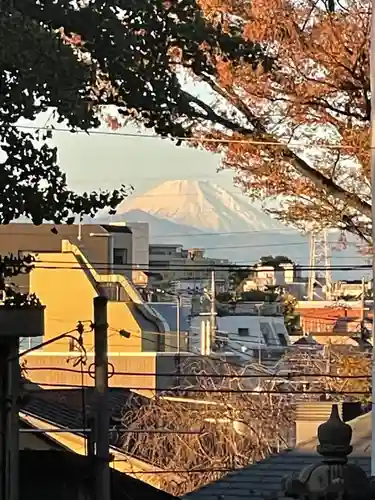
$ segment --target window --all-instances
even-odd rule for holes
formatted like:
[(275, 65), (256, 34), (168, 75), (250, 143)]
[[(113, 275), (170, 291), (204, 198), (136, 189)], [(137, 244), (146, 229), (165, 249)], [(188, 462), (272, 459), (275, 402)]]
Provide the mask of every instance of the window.
[(278, 333), (278, 337), (280, 342), (280, 345), (285, 346), (287, 346), (287, 341), (285, 337), (284, 333)]
[(113, 255), (113, 264), (116, 265), (123, 265), (127, 264), (127, 249), (121, 248), (114, 248)]
[(238, 335), (241, 336), (249, 336), (249, 328), (238, 328)]
[(260, 322), (260, 326), (261, 332), (263, 336), (264, 340), (267, 345), (269, 345), (272, 338), (273, 337), (271, 328), (269, 324), (264, 322)]

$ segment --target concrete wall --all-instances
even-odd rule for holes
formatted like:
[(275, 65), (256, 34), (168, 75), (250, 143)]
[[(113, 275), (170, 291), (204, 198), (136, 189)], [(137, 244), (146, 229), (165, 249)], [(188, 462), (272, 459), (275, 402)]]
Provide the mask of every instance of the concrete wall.
[[(298, 445), (312, 439), (316, 438), (319, 425), (327, 421), (331, 413), (332, 407), (332, 402), (305, 402), (297, 404), (295, 422), (295, 444)], [(342, 419), (342, 404), (339, 404), (339, 413)]]
[[(133, 242), (132, 244), (133, 235), (130, 233), (112, 233), (113, 241), (113, 248), (111, 244), (112, 253), (117, 249), (122, 249), (126, 250), (126, 262), (122, 265), (113, 265), (113, 272), (116, 274), (121, 274), (128, 277), (128, 278), (132, 279), (132, 270), (131, 270), (133, 263)], [(109, 255), (110, 261), (113, 261), (113, 255)]]
[[(131, 229), (133, 237), (132, 239), (133, 245), (133, 265), (132, 278), (134, 283), (139, 286), (146, 286), (148, 281), (147, 276), (143, 271), (147, 271), (149, 262), (149, 227), (148, 223), (139, 222), (125, 223)], [(140, 266), (141, 270), (133, 269), (137, 266)]]

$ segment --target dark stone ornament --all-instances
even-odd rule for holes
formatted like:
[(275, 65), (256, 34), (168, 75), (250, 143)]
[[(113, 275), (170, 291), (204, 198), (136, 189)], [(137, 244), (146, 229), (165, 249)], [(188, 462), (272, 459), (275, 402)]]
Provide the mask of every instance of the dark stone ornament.
[(294, 499), (317, 500), (366, 500), (375, 499), (375, 485), (372, 478), (369, 478), (361, 467), (348, 463), (348, 456), (352, 451), (351, 441), (352, 435), (352, 428), (339, 418), (338, 406), (334, 404), (328, 421), (320, 425), (318, 432), (319, 444), (316, 451), (324, 458), (320, 463), (308, 465), (298, 474), (287, 478), (283, 481), (281, 497)]

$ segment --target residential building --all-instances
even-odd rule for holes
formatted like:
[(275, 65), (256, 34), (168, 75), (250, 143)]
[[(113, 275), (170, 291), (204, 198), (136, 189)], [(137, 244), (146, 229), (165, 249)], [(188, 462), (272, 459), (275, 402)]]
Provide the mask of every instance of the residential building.
[(332, 342), (358, 344), (356, 340), (352, 341), (354, 337), (359, 337), (364, 326), (371, 332), (372, 301), (367, 301), (363, 304), (362, 301), (299, 301), (296, 307), (296, 311), (300, 316), (300, 326), (304, 335), (310, 334), (316, 340), (321, 343)]
[(178, 244), (150, 244), (150, 271), (161, 276), (153, 280), (154, 283), (164, 283), (169, 285), (172, 282), (176, 283), (180, 281), (189, 280), (194, 289), (198, 286), (210, 279), (211, 268), (215, 268), (215, 277), (220, 282), (222, 281), (229, 286), (229, 267), (230, 261), (226, 259), (216, 259), (205, 256), (204, 249), (184, 249), (182, 245)]
[(291, 262), (280, 262), (282, 263), (264, 265), (260, 264), (256, 264), (253, 268), (252, 275), (243, 283), (243, 291), (250, 291), (255, 289), (260, 290), (265, 290), (268, 286), (284, 288), (298, 298), (302, 298), (306, 295), (307, 285), (307, 278), (303, 277), (300, 267), (296, 264)]
[[(111, 344), (108, 356), (109, 368), (109, 386), (114, 388), (119, 387), (125, 387), (148, 397), (152, 397), (168, 390), (174, 389), (178, 386), (180, 381), (178, 371), (179, 363), (187, 365), (191, 360), (197, 358), (189, 352), (181, 352), (177, 356), (176, 352), (129, 352), (125, 350), (121, 352), (119, 347), (114, 348), (118, 350), (113, 352)], [(32, 381), (39, 384), (43, 387), (47, 387), (51, 384), (59, 386), (75, 387), (83, 384), (88, 387), (92, 387), (94, 383), (92, 372), (94, 360), (93, 348), (87, 352), (86, 365), (83, 370), (83, 375), (80, 366), (76, 365), (82, 356), (81, 352), (70, 352), (57, 347), (53, 350), (38, 350), (24, 356), (28, 378)], [(174, 350), (169, 346), (173, 345), (167, 336), (165, 349), (169, 351)]]
[[(230, 314), (220, 315), (216, 317), (216, 325), (215, 342), (211, 349), (216, 353), (237, 355), (245, 363), (253, 361), (265, 364), (275, 364), (285, 352), (285, 350), (290, 344), (289, 336), (285, 326), (283, 316), (265, 316), (250, 314)], [(202, 348), (202, 339), (206, 336), (211, 337), (211, 317), (209, 313), (205, 313), (191, 318), (190, 339), (191, 349), (195, 352), (201, 352)]]
[[(351, 487), (357, 492), (359, 485), (364, 486), (366, 473), (369, 479), (371, 471), (371, 413), (364, 414), (349, 421), (351, 429), (332, 413), (330, 419), (327, 421), (332, 409), (332, 403), (318, 402), (316, 403), (301, 403), (297, 408), (296, 431), (296, 446), (291, 449), (276, 453), (245, 468), (230, 471), (222, 478), (186, 495), (184, 500), (209, 500), (213, 499), (240, 500), (247, 498), (254, 500), (263, 500), (267, 498), (335, 498), (358, 498), (355, 494), (348, 496), (331, 494), (339, 490), (332, 488), (330, 495), (324, 495), (331, 479), (335, 477), (336, 485)], [(302, 482), (300, 494), (291, 495), (285, 493), (283, 486), (290, 485), (292, 478), (297, 483)], [(319, 494), (310, 496), (302, 487), (313, 484), (318, 486)], [(316, 438), (320, 424), (321, 442)], [(345, 421), (343, 409), (338, 409)], [(330, 461), (332, 451), (337, 452)], [(320, 474), (316, 469), (321, 463)], [(344, 481), (343, 475), (347, 470), (347, 474)], [(349, 443), (354, 448), (351, 453)], [(356, 483), (356, 473), (360, 481)], [(358, 471), (358, 465), (364, 472)], [(365, 495), (360, 498), (372, 498)], [(330, 467), (334, 468), (334, 474)]]
[(132, 280), (136, 286), (143, 288), (147, 286), (148, 282), (148, 275), (147, 275), (149, 264), (149, 224), (142, 222), (116, 222), (110, 225), (123, 226), (130, 228), (132, 235)]
[[(188, 295), (192, 295), (195, 293), (201, 293), (205, 289), (211, 289), (211, 278), (182, 278), (170, 282), (170, 287), (173, 292)], [(228, 279), (223, 278), (219, 279), (216, 276), (216, 270), (215, 272), (215, 289), (216, 293), (222, 293), (228, 291)]]
[[(170, 328), (170, 332), (164, 335), (166, 336), (164, 345), (166, 352), (170, 351), (175, 352), (180, 346), (180, 351), (188, 352), (190, 349), (188, 340), (190, 325), (191, 305), (184, 302), (183, 298), (177, 299), (173, 302), (149, 302), (149, 304), (152, 308), (160, 313), (166, 320)], [(180, 342), (177, 341), (178, 334)]]
[[(35, 254), (60, 253), (63, 240), (68, 240), (82, 250), (96, 272), (103, 273), (113, 272), (131, 278), (131, 268), (133, 260), (133, 238), (131, 229), (126, 226), (112, 226), (104, 224), (74, 224), (70, 225), (66, 224), (59, 225), (45, 224), (37, 226), (27, 223), (14, 223), (7, 225), (0, 225), (0, 255), (14, 254), (31, 252)], [(29, 275), (20, 275), (12, 279), (21, 291), (28, 292)], [(53, 261), (48, 265), (53, 268)]]
[[(129, 279), (120, 275), (98, 273), (90, 264), (81, 250), (64, 239), (60, 253), (39, 253), (35, 267), (30, 274), (29, 290), (37, 295), (43, 304), (47, 304), (45, 312), (45, 341), (52, 339), (64, 332), (73, 332), (80, 320), (85, 327), (85, 332), (82, 337), (82, 344), (88, 359), (93, 361), (94, 339), (93, 333), (89, 326), (93, 316), (93, 298), (100, 294), (105, 294), (109, 298), (107, 310), (109, 328), (108, 343), (108, 357), (116, 372), (110, 379), (110, 384), (131, 387), (146, 391), (157, 392), (176, 386), (176, 359), (170, 349), (170, 326), (160, 312), (143, 301), (135, 287)], [(76, 359), (82, 355), (79, 348), (71, 336), (67, 336), (25, 356), (31, 379), (43, 383), (57, 383), (74, 384), (81, 383), (81, 375), (79, 371), (69, 374), (64, 370), (69, 359)], [(87, 373), (84, 378), (85, 385), (93, 385), (93, 379)], [(42, 369), (49, 366), (50, 370)], [(164, 375), (170, 374), (169, 378)]]
[[(88, 433), (82, 429), (90, 429), (90, 420), (94, 403), (94, 391), (88, 388), (76, 389), (55, 389), (43, 390), (39, 387), (24, 380), (24, 391), (19, 414), (19, 453), (20, 500), (29, 500), (31, 492), (39, 498), (55, 498), (59, 500), (79, 500), (93, 497), (94, 472), (92, 458), (87, 456), (88, 445), (87, 441)], [(111, 499), (122, 499), (124, 490), (135, 500), (141, 500), (146, 497), (157, 500), (168, 500), (174, 498), (160, 490), (160, 476), (155, 466), (127, 454), (121, 450), (120, 439), (120, 431), (123, 427), (122, 418), (123, 410), (148, 401), (124, 389), (109, 389), (109, 398), (110, 424), (112, 430), (110, 434), (111, 476)], [(174, 474), (167, 475), (172, 480), (179, 480)], [(121, 484), (123, 489), (118, 489)]]
[[(89, 322), (93, 317), (93, 299), (98, 295), (105, 295), (109, 298), (108, 307), (108, 319), (110, 330), (115, 334), (109, 337), (109, 347), (113, 343), (123, 346), (123, 350), (132, 351), (163, 351), (163, 338), (162, 333), (170, 329), (162, 317), (145, 304), (130, 279), (122, 274), (117, 274), (116, 266), (121, 264), (114, 264), (114, 272), (97, 271), (98, 267), (94, 267), (88, 259), (84, 250), (67, 240), (63, 240), (61, 247), (58, 251), (48, 252), (37, 252), (37, 260), (34, 268), (29, 275), (29, 291), (36, 294), (42, 303), (46, 305), (45, 316), (45, 332), (44, 340), (48, 340), (75, 327), (78, 321)], [(66, 352), (74, 350), (69, 339), (65, 338), (46, 347), (46, 350), (60, 350)], [(86, 349), (93, 349), (93, 332), (84, 335), (84, 344)]]
[(362, 296), (364, 292), (366, 294), (371, 292), (372, 283), (368, 282), (369, 283), (362, 282), (362, 280), (347, 280), (345, 281), (341, 280), (333, 283), (331, 293), (332, 299), (340, 300), (346, 297), (352, 300), (359, 300)]
[[(64, 449), (79, 455), (87, 455), (88, 441), (88, 433), (81, 430), (91, 427), (90, 421), (93, 416), (95, 401), (95, 393), (93, 388), (84, 387), (77, 389), (43, 389), (39, 386), (26, 381), (27, 396), (21, 405), (19, 416), (21, 425), (20, 440), (23, 449), (27, 448), (48, 450), (49, 449), (59, 450)], [(147, 483), (156, 487), (160, 487), (161, 470), (139, 457), (126, 453), (121, 447), (121, 431), (124, 427), (123, 418), (124, 412), (138, 407), (143, 404), (148, 404), (148, 399), (138, 395), (126, 389), (118, 388), (109, 388), (108, 403), (111, 430), (110, 435), (110, 454), (112, 458), (110, 465), (111, 469), (125, 475), (141, 480), (141, 484)], [(178, 475), (166, 473), (165, 477), (174, 480), (178, 480)], [(32, 429), (39, 430), (34, 435)]]

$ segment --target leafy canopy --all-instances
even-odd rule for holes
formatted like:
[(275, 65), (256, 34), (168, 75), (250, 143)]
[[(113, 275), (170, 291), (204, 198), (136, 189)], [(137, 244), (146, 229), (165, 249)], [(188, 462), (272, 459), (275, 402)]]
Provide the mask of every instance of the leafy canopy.
[[(221, 29), (206, 22), (201, 10), (194, 1), (163, 2), (159, 1), (92, 0), (73, 2), (66, 0), (14, 0), (1, 3), (0, 10), (0, 97), (0, 146), (2, 151), (0, 181), (0, 223), (8, 223), (23, 215), (31, 218), (36, 225), (48, 220), (56, 222), (73, 222), (72, 214), (94, 214), (97, 210), (108, 206), (113, 209), (127, 193), (124, 187), (117, 191), (77, 194), (68, 188), (65, 174), (59, 169), (57, 151), (48, 144), (46, 135), (37, 135), (16, 126), (20, 118), (33, 119), (41, 112), (53, 109), (58, 122), (67, 124), (71, 130), (87, 130), (100, 125), (100, 112), (103, 105), (114, 104), (118, 106), (123, 116), (131, 116), (162, 135), (183, 135), (189, 133), (192, 124), (204, 118), (205, 111), (195, 107), (194, 98), (182, 90), (178, 78), (179, 66), (186, 65), (197, 75), (203, 72), (213, 75), (216, 71), (214, 62), (216, 50), (235, 60), (245, 60), (254, 65), (261, 57), (260, 47), (244, 43), (239, 35), (226, 33)], [(181, 64), (173, 63), (180, 58)]]
[[(282, 200), (281, 207), (274, 211), (281, 219), (303, 228), (330, 226), (347, 230), (369, 240), (371, 239), (371, 203), (369, 157), (369, 132), (371, 105), (370, 99), (369, 58), (371, 7), (369, 0), (324, 0), (317, 2), (310, 0), (254, 0), (250, 2), (239, 0), (201, 0), (206, 15), (218, 22), (236, 19), (244, 37), (265, 47), (268, 55), (276, 58), (272, 70), (253, 72), (247, 64), (239, 66), (224, 58), (218, 63), (219, 77), (211, 82), (211, 88), (226, 102), (225, 113), (227, 117), (230, 107), (238, 112), (228, 127), (219, 131), (210, 123), (205, 136), (219, 139), (234, 138), (240, 141), (229, 144), (204, 144), (210, 149), (224, 154), (223, 166), (235, 170), (240, 185), (252, 196), (267, 200)], [(257, 144), (247, 143), (243, 140), (255, 140)]]
[[(132, 48), (140, 43), (134, 30), (142, 33), (142, 56), (131, 59), (129, 68), (143, 78), (145, 61), (150, 72), (157, 67), (164, 76), (165, 102), (144, 114), (146, 104), (138, 102), (130, 117), (152, 127), (154, 114), (166, 110), (155, 127), (156, 132), (178, 136), (193, 134), (198, 145), (223, 155), (222, 167), (235, 170), (237, 181), (250, 196), (264, 200), (269, 209), (268, 201), (281, 200), (281, 207), (274, 211), (282, 219), (304, 229), (314, 227), (331, 226), (350, 231), (367, 240), (371, 239), (371, 203), (369, 161), (370, 85), (369, 77), (370, 0), (349, 0), (345, 2), (333, 0), (254, 0), (250, 2), (239, 0), (199, 0), (203, 13), (191, 2), (141, 3), (137, 14), (132, 16), (131, 3), (127, 2), (126, 26), (132, 37)], [(183, 91), (179, 85), (176, 76), (181, 70), (194, 81), (204, 83), (216, 98), (209, 102)], [(129, 81), (117, 79), (119, 96), (125, 97), (129, 91)], [(149, 43), (158, 48), (156, 57)], [(130, 19), (136, 23), (133, 29)]]
[[(252, 196), (267, 200), (283, 200), (277, 216), (300, 227), (328, 225), (348, 230), (370, 241), (371, 225), (371, 202), (369, 164), (370, 85), (369, 62), (370, 0), (350, 0), (346, 2), (299, 0), (252, 0), (199, 0), (162, 1), (132, 0), (55, 0), (15, 0), (0, 7), (0, 44), (8, 49), (0, 54), (1, 76), (0, 135), (2, 148), (7, 156), (2, 169), (0, 204), (2, 221), (7, 222), (23, 214), (32, 216), (37, 224), (44, 218), (60, 221), (68, 219), (73, 212), (90, 213), (106, 205), (115, 206), (125, 192), (78, 195), (67, 189), (65, 176), (58, 167), (56, 151), (45, 143), (35, 144), (31, 135), (13, 127), (21, 117), (31, 118), (53, 106), (58, 117), (72, 128), (88, 129), (99, 125), (98, 116), (104, 105), (115, 104), (125, 122), (132, 121), (143, 125), (161, 135), (175, 138), (193, 136), (196, 144), (223, 154), (223, 167), (234, 169), (239, 184)], [(204, 83), (218, 99), (209, 102), (191, 94), (181, 84), (182, 76)]]

